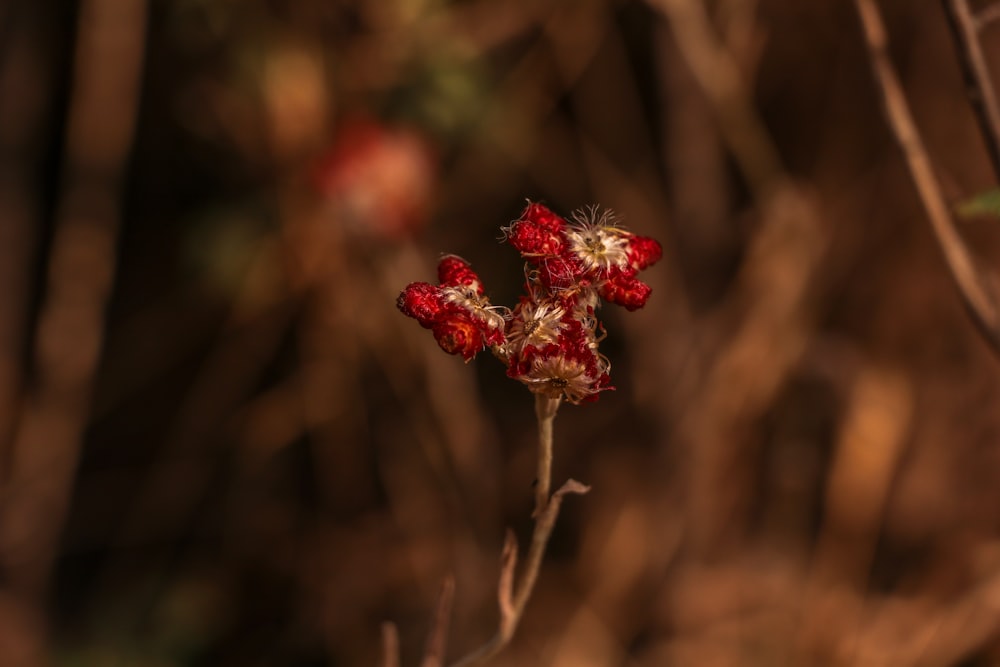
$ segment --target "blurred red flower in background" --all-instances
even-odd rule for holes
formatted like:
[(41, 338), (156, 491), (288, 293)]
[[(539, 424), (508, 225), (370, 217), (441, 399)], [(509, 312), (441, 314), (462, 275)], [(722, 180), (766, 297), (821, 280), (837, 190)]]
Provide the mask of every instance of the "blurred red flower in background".
[(331, 146), (318, 163), (314, 173), (314, 184), (329, 204), (338, 221), (362, 233), (390, 240), (406, 237), (421, 229), (426, 222), (438, 173), (436, 156), (430, 141), (416, 129), (390, 126), (375, 120), (365, 118), (346, 121), (337, 133)]

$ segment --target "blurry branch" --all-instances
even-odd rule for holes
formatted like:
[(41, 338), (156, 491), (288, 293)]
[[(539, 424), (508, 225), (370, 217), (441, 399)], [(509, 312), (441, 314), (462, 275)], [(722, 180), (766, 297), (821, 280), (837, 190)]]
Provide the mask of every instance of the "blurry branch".
[[(449, 621), (454, 598), (455, 583), (453, 577), (449, 576), (445, 580), (442, 585), (423, 658), (420, 667), (444, 667)], [(383, 659), (381, 667), (400, 667), (400, 655), (398, 631), (394, 623), (387, 622), (382, 624), (382, 635)]]
[(501, 557), (501, 571), (498, 588), (498, 601), (500, 616), (497, 632), (491, 640), (473, 652), (453, 663), (451, 667), (465, 667), (480, 663), (498, 654), (512, 639), (522, 617), (537, 580), (542, 559), (557, 518), (563, 497), (568, 494), (586, 494), (591, 488), (575, 480), (569, 479), (549, 498), (542, 511), (536, 514), (535, 525), (531, 544), (519, 584), (515, 588), (514, 582), (517, 559), (517, 542), (512, 532), (507, 533)]
[(0, 444), (0, 463), (5, 477), (11, 454), (10, 441), (16, 419), (23, 378), (23, 349), (27, 335), (28, 303), (33, 289), (32, 266), (39, 224), (39, 204), (32, 195), (39, 189), (36, 181), (41, 150), (40, 136), (51, 94), (51, 67), (47, 67), (44, 42), (36, 12), (26, 12), (33, 20), (23, 17), (13, 25), (14, 8), (10, 4), (5, 12), (0, 9), (0, 98), (3, 102), (0, 106)]
[(942, 0), (962, 66), (970, 99), (986, 144), (986, 148), (991, 160), (995, 175), (1000, 179), (1000, 108), (987, 64), (980, 44), (976, 22), (965, 0)]
[(561, 400), (535, 394), (539, 434), (538, 471), (536, 505), (533, 515), (535, 523), (531, 544), (520, 580), (515, 588), (514, 582), (517, 559), (517, 542), (512, 532), (508, 531), (501, 556), (501, 570), (498, 586), (498, 602), (500, 617), (497, 632), (492, 639), (478, 649), (455, 662), (452, 667), (465, 667), (483, 662), (499, 653), (512, 639), (534, 589), (546, 548), (557, 518), (563, 497), (569, 493), (582, 494), (588, 493), (591, 488), (571, 479), (566, 482), (550, 497), (548, 491), (551, 486), (552, 438), (552, 425)]
[(683, 57), (708, 97), (718, 121), (719, 128), (750, 187), (759, 200), (764, 200), (778, 184), (786, 179), (785, 170), (780, 157), (766, 129), (753, 108), (751, 95), (744, 82), (735, 58), (719, 38), (702, 3), (695, 0), (649, 0), (650, 4), (663, 13), (669, 20), (676, 40)]
[[(659, 72), (663, 99), (670, 99), (669, 111), (662, 118), (663, 139), (662, 143), (663, 161), (669, 168), (670, 211), (676, 220), (684, 220), (684, 225), (675, 225), (678, 245), (685, 248), (685, 252), (678, 252), (675, 261), (692, 277), (685, 282), (688, 299), (696, 307), (722, 295), (728, 274), (722, 269), (735, 253), (740, 241), (730, 214), (732, 196), (729, 190), (729, 163), (727, 154), (710, 108), (701, 88), (682, 59), (678, 58), (676, 48), (665, 24), (658, 28), (657, 68)], [(657, 337), (655, 344), (659, 349), (663, 342)]]
[(681, 54), (707, 98), (721, 134), (759, 205), (761, 223), (750, 242), (729, 303), (730, 314), (720, 322), (738, 322), (720, 350), (704, 361), (701, 384), (686, 402), (683, 421), (677, 428), (692, 451), (691, 528), (696, 548), (712, 550), (726, 536), (752, 482), (746, 475), (734, 476), (748, 429), (769, 406), (803, 352), (809, 339), (813, 309), (809, 296), (818, 263), (828, 244), (815, 198), (795, 182), (783, 164), (774, 142), (753, 106), (751, 94), (734, 56), (713, 26), (703, 3), (698, 0), (647, 0), (667, 18)]
[(933, 170), (930, 159), (910, 112), (899, 78), (890, 61), (887, 49), (887, 35), (881, 17), (873, 0), (855, 0), (871, 62), (890, 127), (902, 151), (938, 242), (942, 249), (948, 266), (964, 300), (984, 336), (996, 353), (1000, 353), (1000, 313), (994, 288), (975, 261), (956, 228), (948, 206)]
[[(671, 38), (664, 22), (657, 57), (657, 66), (661, 74), (662, 98), (670, 102), (663, 115), (664, 159), (669, 168), (669, 196), (678, 242), (687, 247), (676, 259), (682, 263), (691, 302), (697, 311), (720, 298), (731, 277), (730, 267), (743, 240), (731, 214), (733, 198), (730, 186), (730, 162), (717, 117), (712, 116), (721, 98), (729, 99), (738, 91), (717, 95), (710, 101), (702, 78), (696, 78), (691, 63), (691, 45), (679, 43), (681, 38)], [(715, 38), (704, 16), (689, 16), (685, 20), (698, 25), (701, 39), (710, 36), (720, 43), (711, 49), (700, 48), (698, 57), (711, 59), (701, 69), (717, 69), (715, 62), (729, 62), (728, 87), (750, 90), (762, 50), (765, 34), (756, 20), (757, 0), (721, 0), (715, 6)], [(759, 121), (752, 119), (741, 123), (750, 127), (759, 126)], [(764, 146), (768, 139), (758, 137), (753, 143)], [(689, 55), (679, 59), (678, 49)], [(774, 148), (764, 148), (763, 152), (774, 153)]]
[(454, 597), (455, 583), (453, 577), (447, 577), (443, 583), (430, 634), (421, 667), (443, 667), (445, 659), (449, 621)]
[(400, 655), (398, 629), (394, 623), (388, 622), (382, 623), (382, 636), (383, 658), (381, 667), (400, 667)]
[[(4, 495), (0, 499), (0, 513), (9, 501), (16, 457), (14, 440), (25, 391), (26, 342), (30, 335), (30, 304), (35, 295), (36, 281), (34, 275), (43, 204), (38, 196), (41, 191), (39, 164), (44, 151), (42, 135), (48, 123), (56, 69), (47, 51), (46, 20), (40, 15), (48, 13), (29, 3), (11, 4), (0, 10), (0, 175), (0, 487)], [(0, 653), (4, 664), (29, 666), (43, 663), (44, 650), (41, 612), (16, 584), (0, 593)], [(13, 559), (0, 526), (0, 564), (9, 565)]]
[[(290, 326), (297, 304), (294, 294), (286, 296), (260, 289), (276, 260), (274, 243), (263, 239), (255, 249), (245, 276), (232, 298), (224, 325), (207, 349), (208, 353), (187, 389), (170, 426), (164, 431), (156, 456), (156, 463), (143, 477), (141, 487), (121, 513), (120, 520), (105, 540), (113, 553), (121, 554), (138, 544), (167, 539), (176, 539), (186, 527), (200, 520), (199, 507), (214, 488), (217, 462), (209, 446), (220, 441), (217, 437), (221, 427), (252, 391)], [(109, 596), (129, 573), (129, 559), (110, 557), (103, 562), (99, 573), (92, 577), (91, 587), (97, 599)], [(149, 553), (143, 566), (149, 572), (166, 572), (173, 561), (174, 554), (162, 550)]]
[(738, 60), (739, 66), (746, 76), (757, 68), (763, 48), (765, 34), (756, 20), (758, 0), (722, 0), (718, 5), (716, 12), (716, 22), (729, 50)]
[(556, 4), (553, 0), (497, 3), (492, 0), (477, 0), (473, 2), (447, 5), (425, 18), (424, 35), (431, 37), (427, 41), (446, 40), (453, 42), (456, 34), (463, 36), (463, 48), (468, 50), (469, 55), (480, 56), (528, 33), (543, 22)]
[(1000, 18), (1000, 3), (995, 3), (982, 9), (973, 19), (978, 29), (984, 28), (990, 23)]
[(866, 589), (891, 489), (906, 450), (907, 436), (912, 425), (914, 410), (913, 390), (908, 378), (892, 370), (867, 366), (859, 375), (852, 388), (847, 411), (834, 449), (826, 490), (825, 515), (812, 562), (803, 603), (800, 640), (812, 656), (836, 644), (853, 644), (858, 641), (860, 631), (850, 619), (856, 619), (862, 605), (861, 596)]
[[(517, 560), (517, 541), (512, 531), (507, 531), (501, 555), (500, 575), (498, 579), (497, 598), (500, 616), (496, 633), (489, 641), (453, 663), (451, 667), (466, 667), (484, 662), (501, 652), (511, 641), (522, 618), (537, 581), (546, 548), (557, 519), (563, 498), (568, 494), (587, 494), (591, 488), (573, 479), (567, 480), (551, 497), (548, 491), (551, 487), (552, 439), (552, 426), (561, 400), (535, 394), (539, 438), (536, 506), (533, 515), (535, 522), (531, 543), (520, 579), (515, 584)], [(453, 594), (453, 581), (449, 578), (444, 585), (421, 667), (440, 667), (443, 663), (448, 620)], [(383, 665), (390, 666), (399, 650), (392, 645), (391, 632), (383, 625)]]
[(886, 656), (892, 656), (892, 664), (948, 667), (970, 662), (977, 657), (984, 657), (988, 663), (993, 658), (997, 627), (1000, 621), (1000, 571), (994, 568), (982, 574), (966, 594), (938, 601), (932, 598), (912, 595), (874, 598), (868, 602), (858, 625), (859, 635), (848, 664), (869, 665), (886, 664)]
[[(889, 370), (871, 367), (863, 370), (852, 387), (849, 404), (834, 451), (826, 492), (824, 533), (820, 537), (819, 551), (830, 550), (841, 554), (828, 560), (838, 567), (854, 570), (847, 574), (862, 588), (873, 556), (880, 525), (887, 504), (889, 491), (904, 450), (913, 415), (913, 394), (910, 383), (906, 377)], [(849, 551), (854, 552), (849, 558), (844, 554)]]
[(0, 532), (0, 554), (13, 587), (22, 597), (27, 610), (41, 602), (56, 553), (58, 536), (66, 513), (90, 403), (91, 388), (104, 339), (105, 310), (114, 280), (117, 241), (121, 214), (121, 188), (137, 115), (146, 26), (146, 2), (85, 1), (80, 8), (61, 195), (56, 210), (55, 230), (48, 262), (47, 282), (34, 339), (34, 389), (28, 394), (13, 442), (11, 476), (4, 487)]

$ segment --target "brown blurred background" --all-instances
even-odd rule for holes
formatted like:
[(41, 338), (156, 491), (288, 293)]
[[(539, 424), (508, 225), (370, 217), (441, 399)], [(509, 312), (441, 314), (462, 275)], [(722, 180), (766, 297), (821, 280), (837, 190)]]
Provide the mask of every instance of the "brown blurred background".
[[(519, 635), (494, 665), (610, 666), (709, 665), (1000, 665), (1000, 365), (965, 312), (880, 108), (854, 6), (840, 1), (410, 0), (174, 0), (5, 3), (0, 16), (0, 664), (89, 666), (327, 666), (379, 664), (381, 622), (398, 624), (404, 665), (418, 665), (441, 580), (454, 573), (457, 588), (449, 654), (455, 658), (486, 640), (495, 629), (497, 562), (505, 528), (530, 536), (535, 428), (531, 396), (487, 354), (466, 366), (395, 309), (395, 296), (408, 281), (431, 280), (440, 254), (459, 253), (479, 271), (494, 302), (513, 304), (522, 283), (521, 259), (498, 239), (529, 197), (566, 214), (589, 203), (613, 208), (631, 230), (661, 239), (666, 258), (644, 274), (655, 292), (643, 311), (602, 310), (615, 390), (591, 405), (563, 407), (556, 421), (555, 484), (571, 476), (594, 486), (589, 496), (568, 498)], [(939, 3), (884, 0), (893, 58), (947, 196), (956, 203), (996, 185), (963, 85), (952, 39)], [(960, 221), (960, 232), (986, 268), (1000, 258), (1000, 220), (984, 216)], [(704, 94), (696, 60), (713, 41), (730, 57), (709, 76), (742, 82), (720, 108)], [(1000, 66), (1000, 23), (981, 32), (989, 62)], [(684, 18), (708, 16), (708, 33)]]

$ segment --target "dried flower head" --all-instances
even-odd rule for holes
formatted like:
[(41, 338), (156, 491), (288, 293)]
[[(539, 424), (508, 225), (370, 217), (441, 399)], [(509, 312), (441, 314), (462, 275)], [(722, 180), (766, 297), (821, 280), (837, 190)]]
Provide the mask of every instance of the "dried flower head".
[(627, 247), (631, 235), (616, 227), (614, 214), (608, 210), (602, 211), (592, 207), (572, 215), (572, 222), (567, 228), (565, 234), (568, 241), (569, 251), (574, 255), (582, 274), (599, 275), (608, 271), (613, 267), (622, 267), (629, 263)]
[(554, 298), (539, 299), (528, 297), (523, 297), (513, 311), (507, 329), (507, 343), (509, 349), (520, 349), (527, 345), (538, 346), (557, 343), (562, 336), (567, 326), (563, 321), (567, 314), (567, 308), (563, 302)]
[[(523, 383), (533, 392), (544, 394), (552, 398), (564, 398), (573, 404), (595, 399), (600, 391), (610, 389), (610, 362), (596, 350), (600, 339), (596, 335), (597, 324), (596, 319), (576, 311), (549, 311), (550, 304), (544, 304), (536, 312), (548, 312), (548, 321), (537, 319), (531, 320), (547, 330), (545, 336), (525, 337), (518, 343), (508, 343), (508, 376)], [(555, 312), (563, 313), (557, 322), (552, 321)], [(531, 308), (521, 308), (522, 315)], [(518, 320), (518, 313), (514, 313), (514, 320)]]

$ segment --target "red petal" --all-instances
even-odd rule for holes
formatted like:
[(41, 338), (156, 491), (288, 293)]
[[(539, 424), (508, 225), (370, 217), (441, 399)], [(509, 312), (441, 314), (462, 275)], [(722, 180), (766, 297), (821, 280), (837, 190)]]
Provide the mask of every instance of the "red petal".
[(439, 322), (433, 327), (433, 335), (442, 349), (450, 354), (461, 354), (466, 361), (471, 359), (484, 348), (484, 341), (480, 325), (462, 314), (456, 313), (455, 315)]
[(631, 312), (644, 306), (652, 290), (649, 286), (632, 276), (615, 273), (600, 289), (600, 295), (606, 300), (623, 306)]
[(438, 268), (438, 275), (441, 286), (477, 285), (477, 293), (482, 294), (481, 282), (477, 274), (472, 270), (470, 265), (464, 260), (456, 256), (450, 255), (441, 259)]
[(406, 287), (397, 298), (397, 306), (402, 313), (418, 320), (423, 327), (430, 328), (443, 313), (444, 305), (441, 294), (440, 288), (423, 282), (415, 282)]
[(514, 223), (507, 231), (507, 241), (524, 256), (536, 256), (557, 255), (563, 252), (565, 243), (559, 234), (544, 228), (530, 221), (521, 220)]
[(547, 207), (538, 203), (529, 203), (519, 219), (521, 221), (530, 223), (546, 231), (553, 233), (559, 233), (567, 227), (567, 223), (564, 218), (560, 217)]
[(660, 260), (662, 256), (662, 248), (659, 242), (649, 237), (637, 236), (630, 240), (627, 251), (630, 263), (636, 270), (640, 270), (644, 269)]

